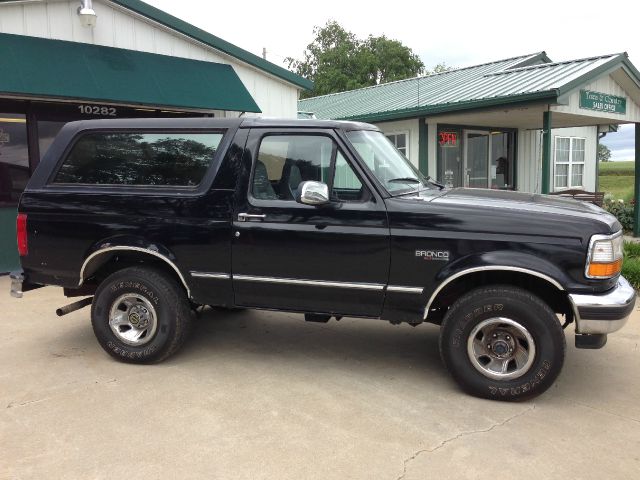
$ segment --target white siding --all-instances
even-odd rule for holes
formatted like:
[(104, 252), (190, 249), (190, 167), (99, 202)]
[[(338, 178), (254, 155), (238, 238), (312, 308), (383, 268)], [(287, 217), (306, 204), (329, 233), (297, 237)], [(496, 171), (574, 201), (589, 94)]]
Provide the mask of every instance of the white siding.
[[(541, 193), (542, 169), (542, 130), (520, 130), (518, 133), (517, 182), (518, 191)], [(585, 161), (583, 181), (585, 190), (593, 192), (596, 188), (596, 163), (597, 141), (597, 127), (576, 127), (570, 128), (552, 129), (551, 146), (552, 150), (550, 180), (551, 191), (554, 189), (554, 148), (556, 136), (585, 138)]]
[(81, 27), (76, 11), (79, 4), (78, 0), (64, 0), (34, 3), (0, 4), (0, 32), (88, 43), (207, 61), (231, 64), (262, 111), (262, 116), (293, 118), (297, 116), (298, 87), (293, 85), (241, 61), (126, 10), (106, 0), (94, 0), (93, 6), (98, 17), (96, 28)]
[[(551, 107), (552, 111), (599, 118), (599, 119), (606, 118), (612, 120), (608, 123), (627, 122), (640, 122), (640, 106), (634, 102), (620, 85), (609, 75), (604, 75), (589, 83), (581, 86), (569, 94), (567, 100), (569, 105), (555, 106)], [(620, 96), (626, 98), (626, 111), (625, 115), (609, 113), (579, 108), (579, 93), (581, 89), (590, 90)], [(605, 123), (600, 120), (598, 123)]]
[(419, 119), (411, 119), (409, 120), (377, 123), (376, 126), (382, 130), (385, 134), (396, 133), (407, 133), (408, 137), (407, 141), (408, 145), (407, 152), (407, 156), (413, 165), (417, 167), (419, 166)]
[(432, 178), (437, 178), (437, 166), (438, 144), (438, 139), (437, 134), (438, 124), (435, 122), (429, 122), (427, 119), (428, 129), (428, 173)]

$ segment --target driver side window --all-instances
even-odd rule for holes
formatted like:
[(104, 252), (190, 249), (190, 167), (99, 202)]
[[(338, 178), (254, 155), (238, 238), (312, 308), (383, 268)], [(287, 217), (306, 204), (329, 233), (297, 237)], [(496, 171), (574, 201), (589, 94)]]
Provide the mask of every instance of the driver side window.
[[(257, 199), (294, 201), (300, 184), (305, 181), (318, 181), (333, 186), (331, 197), (341, 201), (361, 201), (364, 197), (365, 188), (331, 138), (320, 135), (269, 135), (262, 139), (255, 162), (251, 190), (253, 197)], [(331, 159), (337, 154), (334, 166)]]

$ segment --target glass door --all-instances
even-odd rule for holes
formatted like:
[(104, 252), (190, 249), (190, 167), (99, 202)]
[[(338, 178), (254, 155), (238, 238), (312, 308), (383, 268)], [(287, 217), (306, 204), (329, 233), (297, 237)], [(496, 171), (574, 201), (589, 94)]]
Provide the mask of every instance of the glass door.
[(464, 157), (465, 161), (464, 170), (465, 186), (473, 188), (487, 188), (489, 185), (489, 167), (490, 151), (491, 145), (489, 132), (465, 130), (465, 153)]
[(16, 243), (16, 208), (20, 196), (26, 185), (30, 175), (27, 135), (26, 115), (19, 113), (8, 113), (0, 112), (0, 274), (14, 270), (20, 266)]

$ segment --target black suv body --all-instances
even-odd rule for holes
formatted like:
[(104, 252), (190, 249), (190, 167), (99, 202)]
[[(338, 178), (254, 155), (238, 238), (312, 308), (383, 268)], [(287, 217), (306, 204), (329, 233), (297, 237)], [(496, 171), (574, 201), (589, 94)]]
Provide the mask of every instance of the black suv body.
[(102, 346), (115, 357), (134, 362), (156, 362), (176, 351), (189, 330), (190, 306), (198, 305), (271, 309), (304, 313), (310, 321), (345, 316), (368, 317), (415, 325), (425, 321), (442, 325), (441, 347), (445, 363), (466, 390), (483, 397), (513, 399), (535, 395), (548, 387), (561, 369), (565, 348), (560, 315), (575, 325), (577, 346), (591, 348), (603, 347), (607, 335), (623, 326), (635, 304), (635, 292), (620, 274), (622, 234), (618, 220), (594, 205), (562, 198), (500, 190), (445, 189), (418, 173), (374, 126), (352, 122), (239, 119), (145, 119), (72, 122), (62, 129), (31, 179), (20, 201), (18, 224), (22, 271), (13, 273), (12, 295), (45, 285), (63, 286), (68, 296), (93, 296), (92, 313), (92, 323)]

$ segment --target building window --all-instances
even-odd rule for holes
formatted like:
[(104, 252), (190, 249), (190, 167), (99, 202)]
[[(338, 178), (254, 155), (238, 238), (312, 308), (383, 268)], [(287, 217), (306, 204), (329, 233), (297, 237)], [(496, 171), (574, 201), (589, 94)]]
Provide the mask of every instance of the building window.
[(408, 132), (398, 132), (396, 133), (389, 133), (385, 135), (395, 146), (407, 159), (408, 157), (408, 136), (409, 136)]
[(30, 176), (26, 121), (25, 115), (21, 114), (0, 113), (0, 207), (17, 205), (20, 195), (24, 189)]
[(448, 188), (459, 187), (485, 188), (510, 190), (515, 189), (515, 132), (507, 130), (489, 129), (482, 127), (467, 129), (451, 126), (438, 127), (437, 138), (437, 179)]
[(586, 141), (584, 138), (572, 137), (555, 137), (554, 164), (555, 162), (555, 180), (554, 184), (556, 189), (583, 187), (583, 179), (585, 159), (585, 147)]

